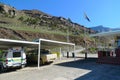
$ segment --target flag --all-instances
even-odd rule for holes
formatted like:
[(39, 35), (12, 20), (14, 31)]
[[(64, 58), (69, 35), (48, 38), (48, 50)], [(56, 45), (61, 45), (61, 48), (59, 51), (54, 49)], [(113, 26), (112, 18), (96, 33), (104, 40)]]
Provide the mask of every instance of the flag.
[(91, 22), (90, 21), (90, 20), (84, 11), (84, 15), (85, 19), (87, 19), (87, 21)]

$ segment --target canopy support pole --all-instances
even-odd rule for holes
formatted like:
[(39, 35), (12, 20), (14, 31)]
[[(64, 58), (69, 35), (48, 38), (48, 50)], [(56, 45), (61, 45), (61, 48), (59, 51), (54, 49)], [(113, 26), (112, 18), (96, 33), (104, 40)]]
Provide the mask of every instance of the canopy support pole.
[(61, 46), (60, 48), (60, 61), (62, 56), (61, 51)]
[(38, 53), (38, 70), (40, 67), (40, 54), (41, 44), (41, 40), (39, 38), (39, 42)]
[(74, 62), (76, 60), (75, 53), (75, 44), (74, 46), (74, 52), (73, 50), (74, 56)]

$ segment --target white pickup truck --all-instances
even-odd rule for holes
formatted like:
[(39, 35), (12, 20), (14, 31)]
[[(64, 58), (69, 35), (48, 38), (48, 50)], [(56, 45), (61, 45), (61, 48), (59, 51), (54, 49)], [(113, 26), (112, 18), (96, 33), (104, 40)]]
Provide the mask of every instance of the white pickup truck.
[[(40, 64), (44, 64), (46, 63), (53, 62), (56, 58), (57, 60), (57, 54), (53, 54), (49, 51), (44, 49), (41, 49), (40, 52)], [(28, 53), (27, 58), (28, 62), (32, 62), (37, 63), (38, 61), (38, 50), (33, 50), (26, 52)]]

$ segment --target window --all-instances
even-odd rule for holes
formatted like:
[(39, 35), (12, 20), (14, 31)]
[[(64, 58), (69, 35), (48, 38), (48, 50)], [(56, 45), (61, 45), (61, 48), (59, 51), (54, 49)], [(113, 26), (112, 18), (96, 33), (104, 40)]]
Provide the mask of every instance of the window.
[(21, 57), (21, 52), (13, 52), (13, 57)]

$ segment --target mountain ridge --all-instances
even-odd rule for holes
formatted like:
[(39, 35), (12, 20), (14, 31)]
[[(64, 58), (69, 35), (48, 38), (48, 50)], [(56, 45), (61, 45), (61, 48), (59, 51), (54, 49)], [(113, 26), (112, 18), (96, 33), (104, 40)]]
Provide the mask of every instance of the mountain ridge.
[(90, 28), (98, 32), (104, 32), (113, 31), (120, 30), (120, 28), (112, 28), (106, 27), (102, 25), (97, 26), (93, 27)]

